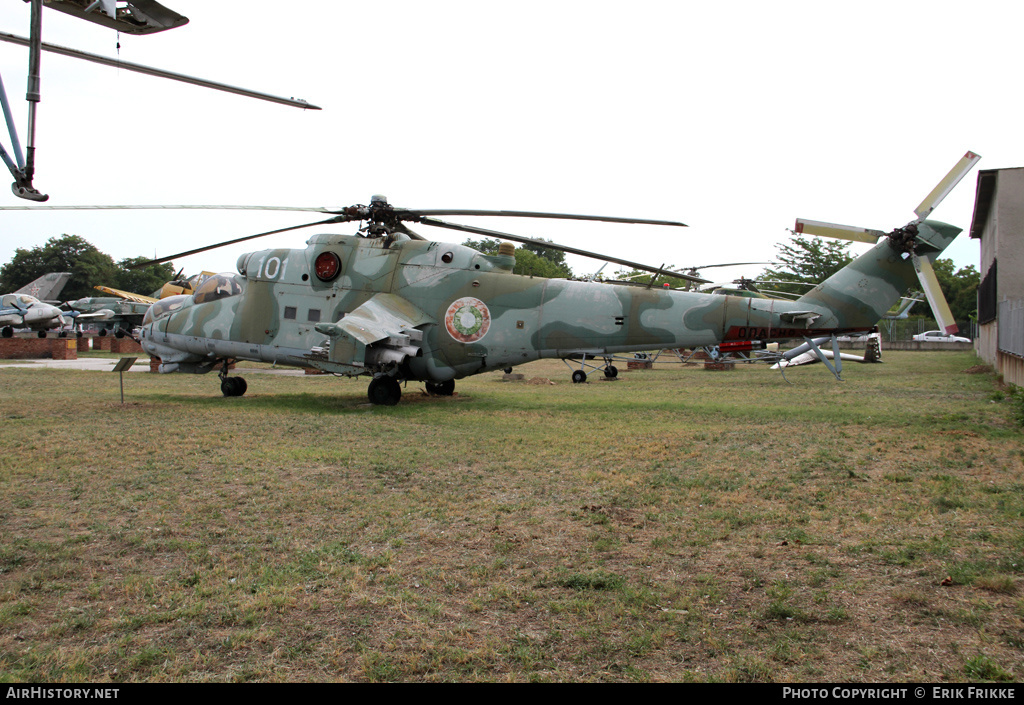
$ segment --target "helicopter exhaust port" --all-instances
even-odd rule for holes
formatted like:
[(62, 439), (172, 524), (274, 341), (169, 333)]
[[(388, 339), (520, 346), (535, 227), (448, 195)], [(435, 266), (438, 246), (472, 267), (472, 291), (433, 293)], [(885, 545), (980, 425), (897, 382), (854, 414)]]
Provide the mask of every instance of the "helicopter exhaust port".
[(422, 348), (410, 346), (397, 347), (383, 346), (368, 348), (366, 351), (365, 364), (368, 366), (381, 366), (400, 365), (406, 361), (408, 357), (422, 357), (423, 352)]

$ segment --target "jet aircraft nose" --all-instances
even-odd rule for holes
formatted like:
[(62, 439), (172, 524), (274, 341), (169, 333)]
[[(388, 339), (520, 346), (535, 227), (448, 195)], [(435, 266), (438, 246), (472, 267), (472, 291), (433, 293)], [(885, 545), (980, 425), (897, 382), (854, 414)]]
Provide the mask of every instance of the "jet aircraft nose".
[(37, 304), (28, 309), (25, 315), (25, 322), (30, 324), (33, 323), (56, 319), (62, 314), (61, 310), (55, 306), (47, 304)]

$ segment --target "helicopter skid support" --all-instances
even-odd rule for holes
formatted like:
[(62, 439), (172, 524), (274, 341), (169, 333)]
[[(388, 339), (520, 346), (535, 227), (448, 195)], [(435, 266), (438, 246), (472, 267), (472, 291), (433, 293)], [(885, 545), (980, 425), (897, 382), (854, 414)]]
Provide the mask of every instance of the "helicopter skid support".
[[(618, 375), (618, 368), (613, 365), (614, 356), (610, 355), (603, 355), (591, 356), (589, 361), (586, 353), (584, 353), (578, 358), (562, 358), (562, 362), (568, 367), (573, 370), (571, 378), (574, 383), (583, 383), (587, 381), (587, 369), (594, 372), (603, 371), (604, 375), (606, 379), (615, 379)], [(598, 364), (593, 361), (599, 358), (604, 361)]]

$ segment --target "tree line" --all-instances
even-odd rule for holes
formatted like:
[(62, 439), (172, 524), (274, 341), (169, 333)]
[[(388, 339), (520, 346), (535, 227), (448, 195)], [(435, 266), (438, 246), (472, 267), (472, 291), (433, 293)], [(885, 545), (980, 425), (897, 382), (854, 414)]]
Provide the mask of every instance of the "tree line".
[(65, 286), (61, 295), (62, 299), (69, 301), (80, 298), (102, 295), (92, 287), (100, 285), (149, 296), (167, 282), (176, 278), (172, 263), (156, 264), (139, 269), (131, 268), (149, 259), (144, 257), (125, 258), (117, 262), (80, 236), (64, 234), (50, 239), (43, 245), (29, 249), (17, 248), (12, 259), (0, 268), (0, 293), (11, 293), (49, 272), (70, 272), (72, 276)]

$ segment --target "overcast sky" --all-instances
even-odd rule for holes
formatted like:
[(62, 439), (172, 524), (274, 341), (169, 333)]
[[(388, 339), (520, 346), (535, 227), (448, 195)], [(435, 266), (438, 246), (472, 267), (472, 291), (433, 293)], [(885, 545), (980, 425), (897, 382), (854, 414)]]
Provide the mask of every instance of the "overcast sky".
[[(978, 169), (1024, 166), (1018, 79), (1024, 2), (692, 2), (680, 0), (661, 2), (346, 2), (311, 0), (299, 3), (168, 0), (165, 5), (191, 19), (184, 27), (145, 37), (130, 36), (44, 9), (43, 41), (114, 57), (145, 64), (311, 102), (324, 110), (305, 111), (43, 53), (35, 185), (50, 196), (49, 204), (233, 204), (337, 206), (365, 203), (378, 192), (400, 207), (534, 210), (682, 220), (688, 229), (531, 220), (448, 219), (582, 247), (657, 266), (770, 260), (797, 216), (888, 230), (912, 220), (914, 208), (968, 149), (984, 158), (932, 217), (969, 228)], [(201, 212), (1, 213), (0, 262), (63, 233), (80, 235), (114, 257), (165, 255), (251, 233), (316, 220), (307, 214)], [(175, 261), (187, 271), (232, 270), (239, 253), (270, 247), (302, 247), (312, 228)], [(25, 142), (27, 48), (0, 43), (0, 71)], [(0, 31), (28, 36), (29, 7), (20, 0), (0, 2)], [(963, 233), (948, 251), (958, 266), (978, 265), (978, 244)], [(715, 279), (757, 274), (761, 266), (708, 271)], [(429, 239), (462, 242), (461, 234), (419, 227)], [(578, 274), (597, 270), (602, 263), (571, 256), (570, 263)], [(24, 205), (5, 186), (0, 191), (0, 205)], [(354, 232), (350, 224), (330, 227), (333, 232)]]

